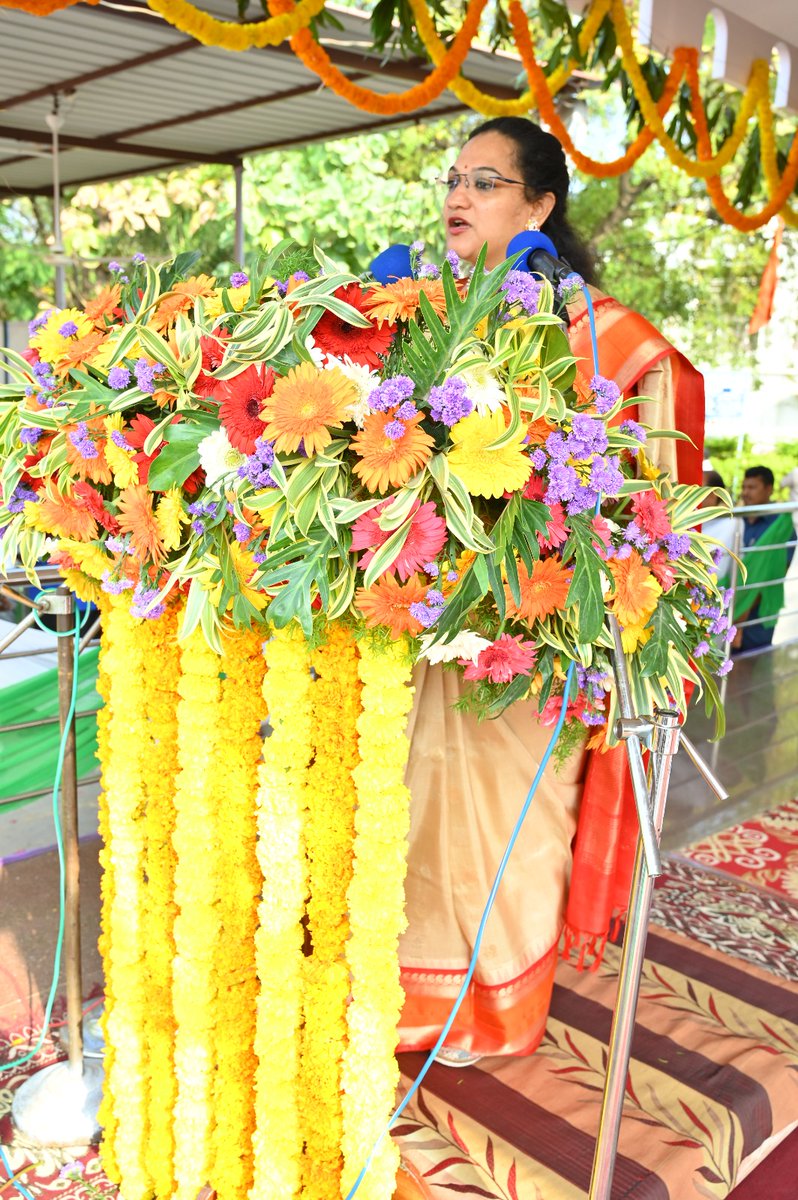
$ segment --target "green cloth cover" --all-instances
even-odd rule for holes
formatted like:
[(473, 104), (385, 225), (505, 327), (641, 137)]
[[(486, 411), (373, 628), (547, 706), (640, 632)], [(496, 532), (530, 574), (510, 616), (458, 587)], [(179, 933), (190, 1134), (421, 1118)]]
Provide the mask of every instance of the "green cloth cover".
[[(783, 581), (787, 568), (787, 553), (784, 547), (747, 553), (744, 548), (740, 556), (747, 569), (746, 590), (737, 593), (735, 597), (734, 616), (735, 621), (760, 599), (758, 617), (772, 617), (772, 620), (762, 622), (766, 628), (775, 625), (778, 614), (784, 605), (784, 590)], [(756, 547), (773, 546), (794, 540), (795, 533), (791, 513), (781, 513), (755, 542)], [(774, 580), (780, 581), (774, 585), (758, 587), (748, 585), (762, 585)]]

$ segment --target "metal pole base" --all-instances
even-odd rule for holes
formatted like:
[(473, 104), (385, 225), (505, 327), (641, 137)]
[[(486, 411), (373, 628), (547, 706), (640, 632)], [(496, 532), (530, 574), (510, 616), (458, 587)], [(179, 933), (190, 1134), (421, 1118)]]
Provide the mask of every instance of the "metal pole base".
[(65, 1061), (43, 1068), (28, 1079), (16, 1090), (12, 1104), (12, 1119), (17, 1129), (27, 1137), (43, 1146), (68, 1147), (85, 1146), (96, 1140), (100, 1132), (97, 1116), (102, 1095), (104, 1072), (101, 1062), (84, 1059), (82, 1073)]

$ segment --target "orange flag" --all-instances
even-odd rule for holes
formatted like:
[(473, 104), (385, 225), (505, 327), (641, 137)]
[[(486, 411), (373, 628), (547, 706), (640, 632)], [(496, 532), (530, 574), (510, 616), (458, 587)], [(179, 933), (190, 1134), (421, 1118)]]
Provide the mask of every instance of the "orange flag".
[(775, 292), (778, 275), (779, 251), (785, 226), (784, 219), (780, 217), (769, 256), (761, 278), (757, 303), (751, 317), (748, 327), (748, 335), (754, 335), (771, 319)]

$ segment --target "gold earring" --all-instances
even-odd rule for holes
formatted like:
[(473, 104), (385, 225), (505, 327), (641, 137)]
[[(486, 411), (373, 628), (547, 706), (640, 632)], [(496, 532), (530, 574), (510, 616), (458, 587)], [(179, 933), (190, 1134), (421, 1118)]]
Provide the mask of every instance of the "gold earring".
[(535, 232), (539, 230), (539, 225), (534, 216), (531, 216), (526, 225), (526, 230), (530, 232)]

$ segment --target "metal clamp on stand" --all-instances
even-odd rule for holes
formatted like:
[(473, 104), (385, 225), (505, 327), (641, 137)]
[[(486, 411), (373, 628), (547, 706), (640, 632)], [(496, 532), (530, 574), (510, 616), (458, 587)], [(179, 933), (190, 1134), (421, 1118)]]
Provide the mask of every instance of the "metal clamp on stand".
[[(645, 947), (654, 878), (662, 871), (659, 853), (659, 839), (664, 815), (673, 757), (678, 751), (680, 739), (679, 713), (671, 710), (656, 710), (652, 716), (638, 716), (633, 712), (630, 683), (617, 620), (611, 615), (609, 619), (615, 650), (615, 670), (621, 716), (616, 724), (615, 733), (626, 745), (640, 826), (619, 975), (618, 993), (609, 1041), (607, 1070), (589, 1193), (590, 1200), (609, 1200), (611, 1191)], [(642, 760), (642, 743), (650, 740), (651, 753), (647, 773)]]

